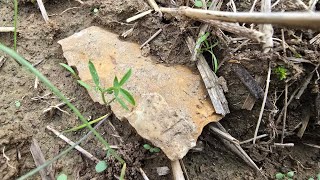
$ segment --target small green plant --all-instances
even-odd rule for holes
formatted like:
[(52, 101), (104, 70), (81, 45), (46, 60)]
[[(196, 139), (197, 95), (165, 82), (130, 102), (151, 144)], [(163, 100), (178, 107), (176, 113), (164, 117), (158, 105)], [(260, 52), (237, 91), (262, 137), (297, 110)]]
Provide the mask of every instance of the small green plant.
[(218, 62), (216, 57), (214, 53), (213, 52), (213, 48), (218, 45), (218, 41), (213, 44), (210, 44), (208, 40), (208, 38), (210, 34), (211, 33), (207, 32), (199, 38), (196, 43), (198, 47), (199, 46), (200, 47), (202, 43), (202, 47), (198, 49), (199, 54), (200, 53), (209, 52), (211, 55), (211, 59), (213, 66), (214, 72), (216, 73), (218, 69)]
[(277, 75), (279, 80), (283, 80), (287, 78), (287, 69), (286, 68), (282, 66), (278, 66), (277, 68), (276, 66), (275, 72)]
[(200, 0), (195, 0), (194, 4), (195, 6), (200, 8), (203, 7), (202, 1)]
[(60, 65), (69, 71), (72, 75), (73, 77), (74, 75), (74, 78), (78, 79), (76, 80), (81, 79), (79, 77), (72, 67), (68, 66), (68, 65), (63, 63), (59, 63)]
[(62, 173), (57, 177), (57, 180), (67, 180), (68, 179), (66, 174)]
[(159, 153), (161, 151), (160, 148), (156, 147), (152, 147), (152, 146), (148, 144), (145, 144), (143, 145), (144, 149), (149, 150), (149, 152), (154, 153)]
[(107, 169), (108, 165), (107, 165), (106, 161), (100, 161), (96, 164), (95, 168), (96, 172), (100, 173), (101, 172), (102, 172)]
[[(129, 104), (135, 105), (135, 101), (133, 97), (130, 92), (123, 88), (123, 85), (127, 82), (130, 77), (132, 73), (132, 71), (130, 68), (126, 73), (119, 82), (117, 76), (115, 76), (112, 87), (106, 88), (102, 87), (101, 85), (99, 76), (94, 65), (90, 60), (89, 63), (89, 67), (90, 73), (94, 82), (95, 86), (93, 87), (95, 90), (100, 92), (102, 99), (105, 105), (109, 105), (111, 103), (115, 100), (121, 105), (124, 109), (129, 110), (127, 105), (125, 103), (121, 98), (121, 97), (126, 100)], [(89, 84), (85, 83), (84, 81), (78, 80), (78, 83), (84, 87), (89, 90), (92, 88)], [(73, 74), (75, 74), (74, 70), (69, 66), (65, 64), (60, 64)], [(109, 94), (113, 94), (114, 97), (109, 101), (107, 102), (105, 97), (106, 93)]]
[(275, 175), (275, 178), (278, 180), (286, 179), (287, 180), (292, 180), (295, 174), (295, 172), (294, 171), (290, 171), (285, 174), (281, 173), (280, 172)]

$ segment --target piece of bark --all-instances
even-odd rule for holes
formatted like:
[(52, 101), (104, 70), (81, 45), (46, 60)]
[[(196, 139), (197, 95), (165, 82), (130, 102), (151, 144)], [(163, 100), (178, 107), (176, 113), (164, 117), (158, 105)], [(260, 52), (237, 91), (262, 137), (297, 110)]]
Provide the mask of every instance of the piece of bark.
[[(210, 68), (205, 59), (203, 55), (199, 55), (199, 59), (197, 62), (197, 67), (203, 80), (209, 94), (212, 103), (215, 110), (217, 114), (220, 114), (224, 116), (230, 112), (228, 105), (228, 103), (223, 92), (222, 88), (218, 82), (218, 78), (213, 72)], [(191, 53), (192, 53), (195, 43), (193, 39), (191, 37), (187, 37), (186, 41), (189, 49)]]
[[(246, 69), (240, 65), (234, 64), (231, 69), (238, 77), (241, 81), (246, 87), (253, 97), (257, 99), (258, 100), (262, 100), (264, 96), (264, 92), (263, 90), (254, 79)], [(266, 101), (266, 106), (268, 109), (272, 109), (272, 104), (268, 98)]]
[[(34, 139), (33, 138), (32, 143), (30, 147), (30, 150), (34, 160), (37, 167), (45, 163), (46, 161), (42, 152), (36, 139)], [(52, 171), (48, 170), (51, 168), (47, 167), (46, 167), (39, 171), (40, 175), (42, 180), (54, 180), (54, 176), (52, 172)]]
[[(246, 99), (241, 108), (241, 109), (245, 109), (251, 111), (254, 106), (254, 105), (256, 101), (256, 99), (250, 94), (248, 94)], [(261, 86), (265, 85), (264, 84), (263, 78), (260, 76), (255, 76), (255, 81)]]

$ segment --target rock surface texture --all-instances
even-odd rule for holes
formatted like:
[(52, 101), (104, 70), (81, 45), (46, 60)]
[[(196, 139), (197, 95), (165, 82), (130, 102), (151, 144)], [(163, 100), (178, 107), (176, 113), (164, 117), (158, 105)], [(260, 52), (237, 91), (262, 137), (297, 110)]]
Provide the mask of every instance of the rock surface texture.
[[(219, 121), (222, 117), (216, 114), (214, 109), (207, 95), (207, 93), (200, 76), (197, 72), (193, 72), (190, 68), (179, 65), (169, 67), (162, 64), (157, 64), (152, 61), (152, 57), (143, 57), (138, 44), (123, 41), (119, 40), (117, 35), (97, 27), (93, 26), (83, 30), (65, 39), (59, 41), (69, 65), (77, 68), (80, 78), (87, 83), (93, 85), (93, 83), (88, 66), (88, 61), (91, 60), (95, 65), (99, 75), (102, 84), (106, 87), (112, 86), (113, 79), (115, 75), (121, 78), (130, 67), (132, 70), (132, 76), (126, 84), (124, 88), (128, 89), (133, 95), (136, 101), (136, 107), (130, 107), (130, 111), (126, 111), (116, 102), (112, 103), (111, 107), (115, 115), (120, 119), (127, 119), (131, 125), (135, 128), (138, 134), (150, 141), (156, 146), (162, 149), (169, 159), (174, 160), (183, 158), (189, 150), (196, 145), (197, 138), (201, 133), (204, 126), (209, 123)], [(99, 93), (93, 90), (88, 92), (93, 100), (102, 104), (102, 100)], [(111, 99), (111, 96), (106, 98)]]

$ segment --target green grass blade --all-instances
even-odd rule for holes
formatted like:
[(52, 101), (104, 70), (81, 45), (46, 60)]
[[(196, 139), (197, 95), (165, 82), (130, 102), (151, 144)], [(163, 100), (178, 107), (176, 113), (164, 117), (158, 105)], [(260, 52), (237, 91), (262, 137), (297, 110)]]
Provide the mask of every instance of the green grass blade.
[(125, 173), (126, 169), (126, 163), (124, 163), (122, 169), (121, 168), (120, 180), (124, 180)]
[(82, 86), (88, 90), (92, 89), (90, 88), (92, 87), (88, 84), (80, 80), (76, 81)]
[(116, 97), (116, 99), (119, 103), (124, 109), (129, 110), (127, 106), (124, 102), (123, 100), (116, 96), (115, 99)]
[(14, 50), (17, 51), (17, 26), (18, 10), (18, 4), (17, 0), (14, 0)]
[(128, 80), (130, 77), (132, 73), (132, 71), (130, 68), (125, 75), (124, 75), (120, 81), (119, 86), (123, 86)]
[[(88, 128), (92, 131), (99, 141), (108, 149), (110, 149), (110, 146), (99, 133), (95, 130), (93, 128), (76, 107), (72, 104), (70, 102), (50, 81), (40, 72), (21, 56), (13, 50), (7, 47), (0, 43), (0, 49), (9, 55), (29, 70), (36, 76), (57, 96), (64, 102), (65, 102), (68, 107), (77, 115), (82, 122), (86, 124)], [(126, 162), (116, 154), (114, 150), (111, 150), (111, 154), (119, 161), (120, 161), (122, 164)]]
[(77, 74), (76, 73), (73, 69), (73, 68), (68, 65), (63, 63), (59, 63), (59, 64), (70, 72), (73, 76), (78, 78), (79, 79)]
[[(87, 126), (86, 124), (82, 124), (82, 125), (75, 127), (72, 128), (64, 131), (65, 133), (73, 131), (77, 131), (83, 128), (87, 127)], [(103, 119), (108, 117), (109, 115), (110, 117), (110, 113), (109, 113), (105, 115), (89, 122), (90, 126), (91, 125), (100, 121), (103, 120)]]
[(115, 76), (113, 83), (113, 87), (116, 88), (120, 87), (119, 82), (117, 76)]
[(89, 67), (90, 73), (96, 86), (99, 87), (100, 87), (100, 80), (98, 74), (94, 65), (90, 60), (89, 62)]
[(198, 39), (196, 43), (196, 45), (199, 45), (197, 46), (201, 45), (201, 43), (205, 41), (206, 39), (207, 41), (207, 39), (210, 34), (211, 33), (207, 32), (199, 38)]
[(123, 99), (126, 99), (130, 104), (135, 105), (135, 101), (133, 97), (127, 90), (120, 88), (120, 92), (119, 90), (120, 94), (125, 98)]

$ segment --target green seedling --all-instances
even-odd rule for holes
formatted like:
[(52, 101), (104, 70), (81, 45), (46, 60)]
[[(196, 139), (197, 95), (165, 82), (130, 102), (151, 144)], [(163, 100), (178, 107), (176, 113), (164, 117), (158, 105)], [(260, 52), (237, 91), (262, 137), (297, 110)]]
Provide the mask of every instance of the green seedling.
[(289, 171), (289, 172), (285, 174), (281, 173), (280, 172), (275, 175), (275, 178), (278, 180), (286, 179), (287, 180), (292, 180), (295, 174), (295, 172), (293, 171)]
[(213, 52), (213, 48), (218, 45), (218, 41), (213, 44), (210, 44), (208, 40), (208, 38), (210, 34), (208, 31), (207, 33), (206, 33), (197, 40), (196, 45), (196, 46), (200, 47), (202, 44), (202, 47), (198, 49), (199, 54), (200, 53), (209, 52), (211, 55), (211, 60), (214, 68), (214, 72), (216, 73), (218, 69), (218, 62), (216, 57), (214, 53)]
[(16, 108), (20, 108), (21, 104), (22, 103), (18, 100), (14, 102), (16, 103), (15, 104)]
[(144, 149), (149, 150), (149, 152), (154, 153), (159, 153), (161, 151), (160, 148), (156, 147), (152, 147), (152, 146), (148, 144), (145, 144), (143, 145)]
[[(0, 43), (0, 50), (1, 50), (12, 57), (14, 59), (20, 64), (27, 69), (39, 79), (46, 86), (70, 108), (88, 128), (92, 131), (95, 136), (104, 146), (107, 150), (107, 153), (111, 155), (116, 159), (122, 164), (122, 169), (120, 177), (121, 180), (125, 179), (124, 178), (124, 169), (126, 168), (126, 164), (124, 160), (112, 149), (111, 149), (109, 144), (108, 143), (89, 123), (80, 112), (51, 82), (31, 64), (21, 56), (12, 49), (9, 48)], [(40, 171), (60, 158), (65, 155), (72, 150), (79, 144), (86, 139), (86, 135), (78, 141), (73, 145), (69, 147), (60, 153), (52, 159), (45, 162), (43, 164), (32, 170), (26, 174), (18, 178), (18, 180), (24, 180), (29, 178), (33, 175)]]
[(275, 72), (277, 75), (279, 79), (279, 80), (283, 80), (287, 78), (287, 69), (286, 68), (282, 66), (278, 66), (275, 70)]
[(195, 6), (200, 8), (203, 7), (202, 1), (200, 0), (195, 0), (194, 4)]
[(100, 161), (96, 164), (95, 168), (96, 172), (100, 173), (101, 172), (102, 172), (106, 170), (108, 166), (106, 162), (107, 161)]
[(57, 177), (57, 180), (67, 180), (68, 179), (66, 174), (62, 173)]
[(70, 72), (74, 77), (74, 78), (79, 79), (80, 79), (76, 72), (75, 72), (73, 68), (68, 65), (63, 63), (59, 63), (59, 64)]
[[(123, 88), (123, 85), (127, 82), (130, 77), (132, 73), (132, 71), (130, 68), (126, 73), (119, 82), (117, 76), (115, 76), (112, 87), (106, 88), (102, 87), (101, 85), (99, 76), (94, 65), (90, 60), (89, 62), (89, 70), (95, 85), (96, 86), (92, 87), (88, 84), (78, 79), (78, 83), (84, 87), (89, 90), (93, 88), (97, 91), (99, 91), (101, 95), (103, 101), (105, 105), (110, 105), (113, 101), (117, 101), (124, 109), (129, 110), (128, 106), (127, 106), (123, 100), (124, 99), (129, 103), (133, 105), (135, 105), (135, 101), (133, 97), (130, 92)], [(109, 101), (107, 103), (105, 96), (107, 94), (113, 94), (114, 97)], [(72, 73), (73, 69), (69, 66), (65, 64), (63, 66), (69, 71)]]

